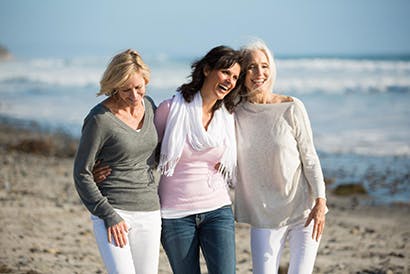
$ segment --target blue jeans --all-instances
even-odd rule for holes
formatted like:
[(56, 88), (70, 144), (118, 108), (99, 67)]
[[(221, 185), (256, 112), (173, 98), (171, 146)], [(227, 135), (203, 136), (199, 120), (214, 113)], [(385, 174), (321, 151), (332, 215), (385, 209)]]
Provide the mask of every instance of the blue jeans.
[(199, 252), (200, 247), (204, 256), (209, 274), (231, 274), (235, 273), (236, 256), (235, 253), (235, 232), (234, 219), (231, 206), (226, 206), (212, 211), (176, 219), (162, 219), (162, 230), (161, 241), (164, 249), (167, 255), (174, 274), (200, 274)]

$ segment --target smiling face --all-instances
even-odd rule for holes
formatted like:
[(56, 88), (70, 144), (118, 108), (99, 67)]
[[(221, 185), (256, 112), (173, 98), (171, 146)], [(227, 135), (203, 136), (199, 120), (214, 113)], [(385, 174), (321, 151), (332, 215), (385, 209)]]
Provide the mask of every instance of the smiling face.
[(264, 87), (268, 87), (268, 81), (271, 81), (272, 75), (271, 69), (268, 58), (263, 51), (259, 50), (254, 50), (251, 54), (251, 60), (249, 64), (246, 69), (245, 84), (248, 91), (252, 91), (258, 89), (263, 89)]
[(210, 96), (218, 100), (222, 100), (228, 93), (234, 89), (240, 73), (240, 66), (237, 62), (229, 68), (223, 69), (213, 69), (205, 68), (204, 71), (205, 79), (203, 85), (201, 89), (205, 96)]
[(116, 95), (126, 105), (132, 107), (136, 107), (141, 105), (143, 98), (145, 94), (146, 81), (143, 77), (142, 73), (137, 72), (132, 74), (124, 86), (119, 89)]

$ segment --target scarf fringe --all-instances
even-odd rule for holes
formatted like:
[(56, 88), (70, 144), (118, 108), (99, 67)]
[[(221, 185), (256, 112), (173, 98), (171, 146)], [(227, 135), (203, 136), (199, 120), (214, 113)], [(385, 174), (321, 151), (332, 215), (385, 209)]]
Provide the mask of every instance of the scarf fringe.
[(236, 165), (236, 144), (234, 122), (233, 116), (228, 112), (224, 106), (215, 111), (213, 119), (208, 132), (204, 131), (200, 118), (202, 114), (202, 97), (198, 91), (191, 103), (186, 103), (182, 95), (178, 93), (174, 96), (168, 116), (167, 123), (162, 143), (160, 159), (158, 167), (159, 172), (166, 176), (172, 176), (175, 168), (180, 159), (186, 138), (188, 142), (195, 150), (200, 151), (212, 147), (226, 145), (226, 150), (222, 157), (218, 170), (227, 183), (234, 176)]
[(173, 159), (172, 160), (168, 159), (167, 155), (163, 154), (161, 154), (160, 157), (160, 164), (158, 165), (158, 169), (162, 175), (169, 177), (173, 175), (175, 168), (180, 159), (180, 157)]
[[(171, 160), (167, 159), (166, 155), (162, 154), (160, 156), (161, 161), (160, 162), (161, 164), (157, 167), (160, 173), (168, 177), (172, 176), (174, 172), (176, 166), (180, 159), (179, 157), (175, 159)], [(232, 186), (233, 179), (234, 175), (236, 172), (236, 167), (234, 166), (227, 167), (226, 165), (220, 164), (218, 170), (216, 171), (222, 175), (224, 179), (228, 184)]]
[(234, 179), (234, 175), (236, 172), (236, 168), (237, 167), (233, 166), (228, 167), (222, 164), (221, 163), (218, 169), (218, 172), (223, 175), (224, 180), (229, 184), (227, 185), (232, 185), (233, 179)]

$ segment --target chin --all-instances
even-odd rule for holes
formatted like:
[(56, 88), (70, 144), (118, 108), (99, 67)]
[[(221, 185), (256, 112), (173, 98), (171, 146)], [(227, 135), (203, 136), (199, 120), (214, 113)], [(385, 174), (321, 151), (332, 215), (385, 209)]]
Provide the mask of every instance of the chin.
[(230, 91), (226, 92), (222, 92), (224, 93), (220, 92), (218, 93), (217, 96), (218, 100), (221, 100), (225, 98), (223, 97), (226, 97), (229, 93)]

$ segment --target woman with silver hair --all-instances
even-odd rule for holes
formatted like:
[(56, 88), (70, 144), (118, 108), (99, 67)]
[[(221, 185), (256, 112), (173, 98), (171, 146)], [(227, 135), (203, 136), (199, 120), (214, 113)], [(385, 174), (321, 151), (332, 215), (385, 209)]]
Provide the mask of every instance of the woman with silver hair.
[(244, 59), (242, 69), (245, 74), (244, 82), (240, 90), (241, 100), (235, 111), (238, 163), (238, 176), (235, 191), (235, 215), (236, 221), (251, 224), (251, 244), (253, 267), (253, 273), (257, 274), (278, 273), (281, 254), (286, 240), (289, 237), (290, 253), (289, 273), (311, 273), (325, 222), (326, 205), (325, 186), (320, 163), (313, 143), (310, 122), (303, 103), (298, 98), (277, 94), (272, 92), (276, 76), (276, 70), (274, 60), (270, 51), (262, 41), (256, 41), (242, 48)]

